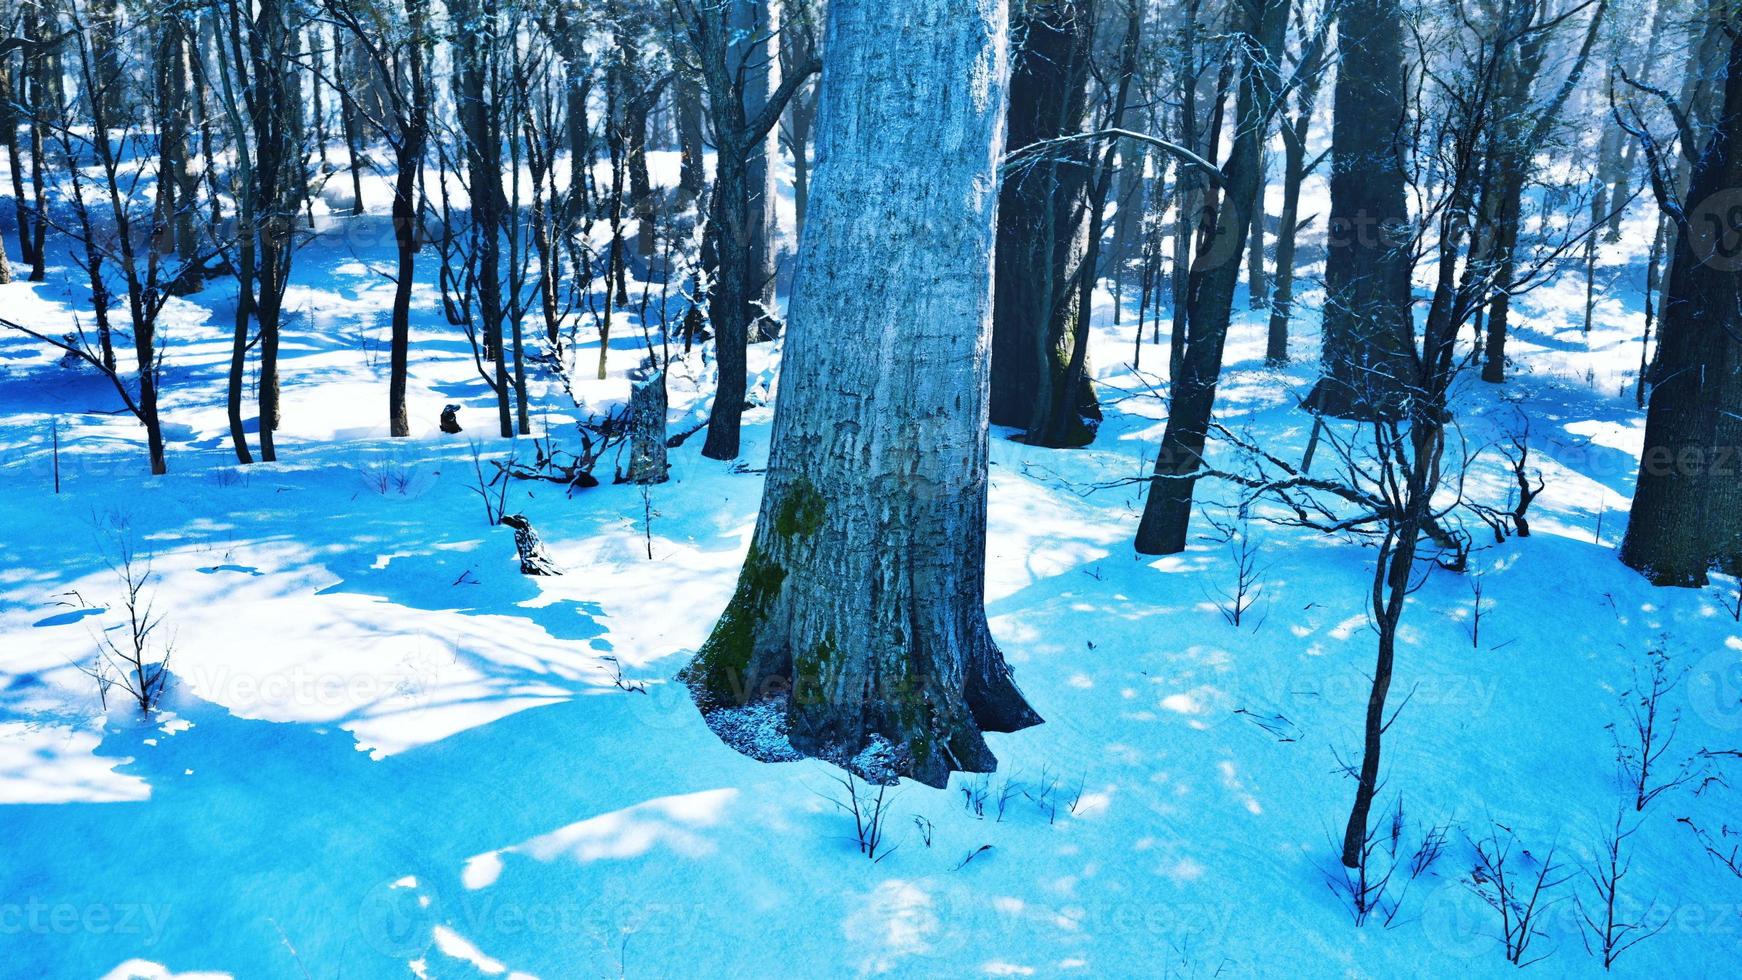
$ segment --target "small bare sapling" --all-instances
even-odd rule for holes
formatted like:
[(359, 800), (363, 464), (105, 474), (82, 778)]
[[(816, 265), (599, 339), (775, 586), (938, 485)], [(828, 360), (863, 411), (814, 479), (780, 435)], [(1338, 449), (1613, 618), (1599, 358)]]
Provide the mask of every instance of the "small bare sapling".
[(989, 780), (983, 776), (965, 782), (960, 788), (964, 798), (964, 806), (966, 811), (983, 820), (989, 787)]
[(1472, 641), (1472, 649), (1479, 648), (1482, 617), (1488, 606), (1484, 601), (1484, 584), (1482, 572), (1476, 572), (1468, 577), (1469, 586), (1472, 593), (1472, 612), (1469, 629)]
[(1604, 838), (1602, 852), (1582, 869), (1592, 893), (1589, 904), (1583, 895), (1575, 898), (1581, 934), (1589, 954), (1601, 955), (1605, 970), (1610, 969), (1623, 952), (1662, 931), (1670, 923), (1668, 918), (1654, 925), (1632, 920), (1620, 903), (1621, 884), (1631, 867), (1631, 857), (1627, 852), (1628, 840), (1640, 827), (1636, 822), (1632, 827), (1625, 826), (1626, 812), (1624, 806), (1618, 809), (1613, 827)]
[(1615, 739), (1617, 767), (1625, 787), (1633, 795), (1635, 810), (1640, 811), (1660, 795), (1687, 783), (1697, 775), (1693, 759), (1684, 759), (1678, 767), (1664, 774), (1666, 759), (1679, 728), (1680, 712), (1666, 708), (1665, 699), (1684, 679), (1686, 671), (1672, 673), (1667, 653), (1660, 647), (1649, 652), (1650, 666), (1643, 676), (1635, 669), (1631, 687), (1620, 695), (1627, 713), (1626, 726), (1608, 725)]
[(1563, 898), (1557, 893), (1574, 876), (1555, 860), (1556, 848), (1552, 844), (1541, 861), (1520, 845), (1512, 831), (1497, 824), (1482, 841), (1472, 841), (1476, 858), (1467, 879), (1468, 886), (1499, 915), (1502, 941), (1508, 961), (1521, 967), (1541, 961), (1554, 951), (1531, 956), (1532, 942), (1544, 935), (1543, 924), (1551, 908)]
[(1218, 585), (1210, 586), (1212, 601), (1227, 623), (1239, 629), (1247, 619), (1254, 605), (1264, 592), (1263, 577), (1268, 567), (1260, 560), (1260, 541), (1251, 534), (1250, 512), (1246, 506), (1241, 506), (1235, 519), (1219, 520), (1206, 510), (1204, 517), (1217, 531), (1216, 539), (1224, 543), (1234, 571), (1234, 582), (1228, 586)]
[(1734, 621), (1742, 623), (1742, 575), (1738, 575), (1726, 588), (1721, 579), (1715, 584), (1714, 593), (1721, 609), (1732, 617)]
[(155, 611), (155, 590), (146, 591), (153, 574), (149, 557), (139, 555), (126, 537), (118, 537), (115, 555), (108, 565), (123, 585), (121, 603), (127, 621), (97, 634), (98, 650), (91, 666), (77, 665), (79, 670), (96, 680), (101, 705), (106, 709), (109, 690), (118, 687), (148, 715), (156, 708), (168, 682), (167, 667), (173, 651), (173, 640), (160, 640), (163, 616)]
[[(487, 525), (494, 527), (499, 524), (504, 512), (508, 482), (504, 475), (506, 470), (501, 462), (496, 463), (497, 473), (491, 478), (484, 474), (481, 445), (475, 440), (471, 440), (470, 445), (475, 477), (473, 490), (482, 500), (486, 510)], [(508, 458), (507, 468), (513, 468), (515, 458), (511, 452)]]
[(887, 803), (892, 802), (894, 797), (886, 797), (889, 786), (878, 784), (875, 796), (871, 795), (868, 788), (862, 792), (859, 783), (849, 771), (845, 776), (835, 777), (844, 790), (844, 798), (825, 797), (839, 808), (853, 817), (855, 838), (860, 853), (875, 863), (893, 852), (893, 848), (884, 848), (885, 820), (888, 813)]

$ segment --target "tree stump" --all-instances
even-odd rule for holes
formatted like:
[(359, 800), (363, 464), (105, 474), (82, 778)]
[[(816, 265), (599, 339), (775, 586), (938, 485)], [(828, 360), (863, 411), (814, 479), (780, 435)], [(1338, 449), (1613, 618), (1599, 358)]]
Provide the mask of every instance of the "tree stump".
[(449, 404), (443, 408), (440, 419), (440, 430), (445, 433), (454, 434), (463, 431), (457, 420), (457, 414), (461, 407), (457, 404)]
[(521, 572), (526, 575), (543, 576), (561, 575), (562, 571), (544, 549), (542, 541), (530, 523), (522, 514), (505, 514), (500, 519), (500, 524), (514, 529), (516, 546)]
[(662, 483), (668, 479), (667, 443), (666, 430), (668, 404), (664, 370), (655, 366), (650, 359), (630, 375), (632, 387), (629, 405), (630, 443), (630, 460), (627, 473), (620, 477), (620, 481), (646, 485)]

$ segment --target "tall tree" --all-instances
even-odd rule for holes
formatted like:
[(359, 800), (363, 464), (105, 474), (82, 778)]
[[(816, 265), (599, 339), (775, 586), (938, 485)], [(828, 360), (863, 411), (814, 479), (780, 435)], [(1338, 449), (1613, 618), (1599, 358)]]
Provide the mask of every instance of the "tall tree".
[(1192, 510), (1195, 473), (1199, 471), (1215, 400), (1240, 264), (1260, 186), (1260, 137), (1283, 89), (1278, 70), (1288, 14), (1287, 0), (1238, 0), (1237, 40), (1242, 67), (1233, 145), (1224, 173), (1223, 186), (1208, 247), (1198, 249), (1185, 287), (1188, 330), (1171, 391), (1169, 416), (1135, 542), (1138, 553), (1171, 554), (1184, 550)]
[[(5, 144), (13, 194), (13, 201), (22, 263), (32, 267), (32, 280), (39, 280), (41, 233), (40, 211), (33, 209), (27, 201), (24, 183), (24, 156), (19, 124), (21, 115), (27, 117), (29, 138), (38, 146), (32, 162), (40, 169), (40, 114), (30, 107), (40, 93), (34, 91), (34, 67), (39, 58), (33, 52), (40, 47), (34, 5), (25, 5), (18, 29), (23, 33), (0, 50), (0, 140)], [(34, 181), (40, 185), (41, 177), (38, 172)]]
[[(1106, 230), (1105, 213), (1116, 165), (1117, 141), (1109, 141), (1093, 166), (1088, 194), (1084, 252), (1068, 284), (1075, 293), (1075, 327), (1063, 376), (1047, 390), (1048, 397), (1037, 404), (1025, 438), (1030, 444), (1061, 447), (1079, 443), (1076, 433), (1086, 430), (1091, 437), (1102, 416), (1089, 388), (1090, 403), (1083, 405), (1082, 392), (1090, 387), (1087, 363), (1094, 289), (1100, 278), (1102, 245)], [(1136, 67), (1145, 6), (1138, 0), (1124, 0), (1125, 27), (1119, 49), (1118, 67), (1112, 79), (1104, 79), (1106, 93), (1103, 129), (1115, 133), (1124, 132), (1124, 120)]]
[[(1560, 122), (1562, 110), (1579, 83), (1599, 35), (1609, 0), (1567, 5), (1564, 12), (1538, 0), (1488, 0), (1501, 59), (1498, 68), (1489, 168), (1493, 185), (1484, 190), (1492, 231), (1488, 239), (1498, 289), (1489, 309), (1481, 378), (1488, 383), (1505, 381), (1505, 346), (1509, 329), (1511, 286), (1516, 277), (1525, 186), (1535, 171), (1537, 155)], [(1534, 95), (1558, 26), (1587, 5), (1593, 7), (1582, 42), (1563, 82), (1548, 99), (1538, 102)]]
[[(778, 158), (778, 132), (771, 126), (748, 144), (746, 160), (746, 223), (749, 290), (746, 295), (748, 322), (755, 340), (771, 337), (769, 315), (775, 306), (775, 274), (778, 242), (777, 185), (773, 164)], [(740, 97), (745, 118), (755, 118), (779, 88), (782, 67), (780, 56), (783, 11), (780, 0), (723, 0), (728, 5), (731, 34), (728, 63), (741, 85)]]
[(488, 8), (473, 0), (459, 0), (450, 9), (457, 90), (455, 100), (463, 141), (475, 245), (477, 311), (481, 321), (482, 351), (491, 364), (485, 379), (496, 394), (499, 434), (506, 439), (516, 434), (516, 422), (511, 404), (512, 382), (509, 376), (503, 329), (511, 296), (506, 298), (502, 281), (501, 244), (507, 208), (502, 188), (502, 119), (491, 110), (497, 93), (490, 83), (496, 76), (497, 16), (493, 7)]
[[(416, 259), (423, 238), (418, 215), (417, 184), (430, 133), (430, 90), (425, 59), (430, 38), (428, 0), (403, 0), (404, 21), (391, 20), (385, 11), (366, 7), (363, 15), (346, 0), (323, 0), (325, 9), (333, 19), (335, 32), (342, 26), (361, 48), (360, 71), (376, 78), (383, 101), (382, 114), (372, 120), (395, 155), (394, 194), (391, 214), (397, 260), (390, 317), (388, 416), (392, 437), (410, 436), (410, 424), (405, 400), (409, 359), (410, 305), (415, 283)], [(343, 101), (341, 112), (369, 115), (345, 87), (335, 87)]]
[(747, 364), (751, 308), (764, 285), (751, 224), (760, 218), (751, 209), (752, 156), (763, 152), (763, 142), (775, 125), (792, 93), (820, 66), (814, 55), (785, 77), (754, 114), (746, 111), (747, 100), (742, 64), (731, 59), (733, 34), (727, 6), (706, 0), (675, 0), (708, 100), (716, 151), (716, 174), (711, 196), (711, 240), (716, 269), (709, 296), (709, 316), (715, 335), (718, 381), (702, 454), (721, 461), (735, 458), (739, 453), (741, 419), (748, 385)]
[(1336, 0), (1324, 0), (1316, 26), (1310, 28), (1305, 18), (1305, 3), (1296, 5), (1296, 30), (1302, 41), (1294, 64), (1301, 80), (1294, 93), (1295, 114), (1279, 126), (1284, 145), (1283, 198), (1275, 251), (1275, 268), (1265, 360), (1273, 366), (1288, 363), (1289, 326), (1294, 312), (1295, 260), (1298, 237), (1303, 223), (1300, 217), (1301, 190), (1306, 176), (1318, 166), (1324, 155), (1308, 160), (1307, 145), (1324, 73), (1323, 68), (1325, 44)]
[(983, 597), (987, 471), (987, 394), (995, 185), (1004, 97), (1006, 7), (1002, 0), (831, 1), (809, 223), (791, 300), (784, 372), (761, 511), (736, 594), (685, 675), (705, 713), (721, 712), (758, 697), (785, 692), (788, 734), (794, 748), (885, 781), (902, 774), (941, 787), (952, 770), (989, 771), (997, 764), (981, 733), (1022, 728), (1039, 721), (1017, 690), (987, 628)]
[(1337, 24), (1341, 56), (1334, 94), (1331, 174), (1320, 379), (1306, 401), (1310, 411), (1342, 418), (1401, 419), (1407, 399), (1413, 334), (1404, 146), (1410, 132), (1404, 67), (1402, 10), (1400, 0), (1344, 0)]
[(9, 160), (21, 248), (21, 259), (30, 265), (29, 281), (43, 281), (46, 274), (45, 240), (47, 225), (45, 138), (47, 108), (53, 104), (49, 68), (55, 59), (49, 57), (50, 44), (46, 36), (54, 28), (36, 4), (24, 4), (19, 27), (25, 39), (19, 46), (19, 68), (13, 88), (14, 105), (22, 107), (26, 113), (31, 166), (31, 199), (26, 203), (19, 138), (10, 140)]
[(251, 99), (249, 107), (255, 138), (254, 185), (250, 190), (258, 196), (254, 214), (258, 227), (257, 293), (252, 304), (259, 332), (258, 433), (262, 461), (276, 460), (275, 435), (281, 420), (278, 359), (283, 306), (296, 246), (295, 231), (307, 184), (301, 145), (301, 92), (292, 49), (295, 40), (297, 9), (289, 0), (260, 0), (247, 36)]
[[(1641, 466), (1621, 559), (1660, 585), (1701, 586), (1714, 565), (1731, 574), (1742, 573), (1742, 363), (1742, 53), (1742, 31), (1733, 30), (1721, 113), (1694, 166), (1686, 205), (1679, 204), (1670, 183), (1669, 165), (1642, 126), (1637, 129), (1652, 167), (1654, 190), (1678, 230), (1662, 317), (1656, 381), (1651, 392)], [(1683, 116), (1684, 148), (1696, 141)]]
[[(794, 179), (795, 240), (802, 236), (808, 202), (809, 178), (808, 150), (816, 112), (815, 84), (798, 89), (789, 101), (785, 120), (779, 131), (781, 142), (787, 146), (792, 156)], [(780, 58), (783, 74), (790, 73), (797, 66), (813, 60), (815, 53), (817, 13), (814, 0), (787, 0), (782, 5), (782, 19), (786, 29), (781, 31)]]
[(164, 247), (173, 247), (186, 272), (174, 288), (183, 293), (199, 290), (203, 273), (199, 260), (199, 235), (196, 227), (199, 174), (191, 167), (190, 120), (192, 112), (188, 62), (188, 42), (194, 22), (190, 13), (174, 9), (158, 19), (153, 80), (160, 122), (158, 171), (161, 179), (158, 240)]
[[(999, 204), (992, 352), (991, 421), (1030, 430), (1037, 414), (1046, 414), (1056, 389), (1063, 385), (1075, 334), (1079, 329), (1073, 273), (1085, 250), (1085, 199), (1094, 147), (1084, 140), (1059, 151), (1040, 153), (1005, 177)], [(1081, 132), (1085, 118), (1097, 3), (1093, 0), (1056, 0), (1019, 5), (1012, 31), (1022, 41), (1013, 56), (1005, 144), (1015, 152)], [(1070, 424), (1059, 443), (1085, 445), (1095, 434), (1087, 420), (1099, 420), (1099, 411), (1093, 389), (1085, 377), (1068, 396)]]

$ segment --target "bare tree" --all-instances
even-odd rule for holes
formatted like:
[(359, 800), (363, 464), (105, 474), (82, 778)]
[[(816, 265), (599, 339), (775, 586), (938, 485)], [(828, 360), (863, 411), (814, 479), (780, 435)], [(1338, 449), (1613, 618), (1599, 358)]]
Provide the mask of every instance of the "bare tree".
[(173, 650), (173, 641), (159, 638), (164, 617), (155, 611), (155, 591), (147, 591), (153, 575), (150, 557), (138, 555), (128, 536), (118, 535), (115, 541), (115, 553), (109, 560), (109, 567), (122, 584), (121, 605), (125, 613), (125, 622), (102, 632), (98, 637), (98, 654), (90, 666), (79, 665), (79, 669), (96, 680), (105, 708), (108, 689), (119, 686), (147, 716), (156, 708), (169, 680), (168, 666)]
[(1589, 905), (1582, 896), (1575, 898), (1581, 931), (1588, 953), (1601, 956), (1605, 970), (1611, 969), (1621, 954), (1664, 930), (1672, 921), (1666, 918), (1654, 925), (1630, 918), (1621, 899), (1622, 882), (1631, 870), (1632, 858), (1627, 851), (1630, 839), (1640, 828), (1637, 823), (1630, 827), (1625, 824), (1625, 810), (1619, 810), (1611, 830), (1604, 836), (1601, 854), (1582, 869), (1594, 895)]
[(1168, 419), (1135, 544), (1139, 554), (1171, 554), (1184, 550), (1193, 503), (1193, 475), (1200, 467), (1219, 382), (1239, 267), (1238, 257), (1259, 195), (1261, 138), (1284, 90), (1279, 68), (1288, 12), (1286, 0), (1241, 0), (1237, 28), (1241, 81), (1232, 154), (1224, 167), (1223, 196), (1215, 215), (1208, 247), (1198, 251), (1186, 288), (1187, 329), (1182, 359), (1173, 378)]
[[(410, 341), (410, 305), (415, 282), (416, 258), (423, 242), (417, 188), (430, 134), (431, 92), (424, 55), (431, 41), (427, 0), (405, 0), (403, 22), (389, 21), (372, 11), (368, 20), (363, 19), (348, 0), (323, 0), (327, 14), (357, 42), (361, 60), (375, 76), (375, 87), (384, 94), (389, 116), (367, 120), (386, 139), (394, 154), (394, 192), (392, 215), (397, 261), (394, 277), (395, 290), (390, 315), (390, 363), (388, 409), (391, 435), (398, 437), (410, 436), (410, 426), (405, 402)], [(335, 83), (347, 118), (367, 117), (367, 111), (349, 89)]]
[(714, 332), (719, 375), (703, 455), (720, 460), (734, 459), (739, 453), (741, 418), (748, 386), (747, 351), (753, 304), (762, 291), (752, 221), (751, 156), (760, 152), (766, 135), (773, 129), (791, 96), (821, 65), (814, 57), (785, 75), (756, 112), (748, 111), (744, 65), (733, 58), (732, 7), (745, 0), (675, 0), (696, 72), (706, 90), (716, 148), (716, 174), (711, 196), (711, 221), (718, 272), (711, 283), (709, 317)]

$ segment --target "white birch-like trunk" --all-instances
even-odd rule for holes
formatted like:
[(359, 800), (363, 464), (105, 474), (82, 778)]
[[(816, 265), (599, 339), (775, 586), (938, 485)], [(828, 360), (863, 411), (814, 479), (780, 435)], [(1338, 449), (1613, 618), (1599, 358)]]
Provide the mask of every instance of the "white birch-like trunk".
[(951, 771), (990, 771), (996, 764), (981, 732), (1014, 730), (1040, 721), (1015, 688), (988, 631), (983, 603), (986, 504), (987, 402), (993, 240), (1006, 77), (1006, 6), (1003, 0), (833, 0), (829, 6), (812, 190), (794, 286), (766, 486), (755, 535), (736, 593), (685, 677), (708, 714), (767, 698), (783, 698), (792, 747), (885, 782), (900, 774), (942, 787)]

